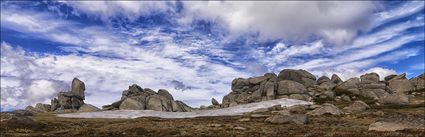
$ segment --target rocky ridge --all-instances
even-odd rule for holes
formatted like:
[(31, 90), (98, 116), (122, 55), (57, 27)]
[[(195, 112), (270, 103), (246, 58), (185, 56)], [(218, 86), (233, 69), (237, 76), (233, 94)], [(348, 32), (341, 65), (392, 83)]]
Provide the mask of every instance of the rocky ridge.
[(405, 73), (398, 75), (390, 75), (384, 78), (385, 80), (381, 81), (379, 75), (376, 73), (368, 73), (363, 75), (359, 78), (355, 77), (344, 81), (341, 80), (338, 75), (333, 74), (331, 78), (325, 76), (319, 77), (316, 81), (316, 77), (307, 71), (303, 70), (284, 69), (277, 75), (273, 73), (267, 73), (262, 76), (246, 78), (235, 78), (232, 82), (231, 92), (223, 97), (221, 104), (213, 103), (211, 106), (205, 107), (206, 109), (217, 108), (223, 108), (236, 105), (275, 99), (284, 98), (295, 99), (309, 101), (327, 100), (342, 101), (348, 101), (357, 100), (358, 98), (367, 99), (380, 104), (395, 104), (400, 105), (409, 104), (409, 91), (423, 89), (425, 88), (424, 82), (425, 80), (424, 74), (408, 80)]

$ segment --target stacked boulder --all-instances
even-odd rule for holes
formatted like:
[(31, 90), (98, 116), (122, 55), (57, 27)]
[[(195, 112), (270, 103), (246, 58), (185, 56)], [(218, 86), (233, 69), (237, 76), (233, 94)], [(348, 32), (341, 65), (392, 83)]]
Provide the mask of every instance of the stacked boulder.
[(395, 104), (400, 105), (409, 104), (409, 92), (413, 90), (425, 89), (425, 75), (423, 74), (410, 80), (406, 79), (406, 74), (396, 75), (390, 75), (384, 78), (386, 80), (382, 81), (377, 73), (367, 73), (358, 77), (351, 78), (343, 82), (338, 75), (333, 74), (331, 78), (325, 76), (319, 77), (316, 82), (316, 77), (307, 71), (303, 70), (284, 69), (277, 76), (273, 73), (267, 73), (262, 76), (256, 77), (252, 77), (247, 79), (241, 78), (237, 78), (232, 81), (231, 92), (224, 97), (221, 104), (213, 103), (212, 107), (207, 108), (216, 108), (234, 106), (238, 104), (243, 104), (268, 100), (283, 98), (295, 99), (309, 101), (320, 99), (328, 99), (338, 101), (347, 101), (358, 100), (360, 96), (363, 99), (369, 100), (368, 103), (377, 102), (384, 104)]
[(387, 89), (391, 94), (379, 99), (379, 102), (385, 104), (405, 105), (408, 104), (410, 99), (408, 95), (408, 92), (414, 90), (414, 88), (410, 81), (405, 77), (407, 75), (404, 73), (400, 75), (390, 75), (384, 78), (387, 85)]
[(96, 111), (99, 109), (89, 104), (85, 104), (84, 102), (85, 98), (85, 86), (84, 82), (83, 82), (77, 78), (74, 78), (72, 82), (71, 91), (63, 92), (59, 92), (58, 97), (51, 100), (51, 104), (44, 104), (40, 103), (36, 104), (35, 108), (31, 106), (29, 106), (25, 109), (34, 112), (48, 112), (52, 111), (57, 112), (73, 112), (78, 111), (82, 106), (85, 110), (85, 112), (90, 111)]
[(76, 78), (74, 78), (72, 82), (72, 84), (71, 91), (65, 92), (60, 92), (58, 96), (58, 99), (55, 98), (51, 100), (52, 111), (54, 111), (57, 109), (61, 110), (66, 109), (73, 109), (77, 110), (84, 104), (85, 96), (84, 92), (85, 90), (85, 85), (83, 82)]
[(308, 88), (309, 94), (314, 96), (315, 97), (324, 99), (329, 98), (334, 98), (335, 96), (335, 94), (333, 90), (335, 86), (340, 84), (343, 82), (339, 76), (335, 74), (333, 74), (330, 80), (327, 76), (324, 76), (320, 77), (317, 81), (317, 85), (315, 85), (312, 87)]
[(223, 98), (222, 102), (221, 107), (226, 107), (233, 106), (239, 104), (243, 104), (281, 98), (287, 98), (305, 100), (311, 100), (311, 96), (312, 95), (308, 94), (307, 88), (316, 85), (316, 78), (310, 73), (304, 70), (285, 69), (280, 72), (278, 76), (273, 73), (267, 73), (262, 76), (256, 77), (252, 77), (247, 79), (241, 78), (234, 79), (232, 82), (231, 92)]
[(360, 95), (363, 95), (361, 96), (372, 98), (377, 100), (378, 99), (386, 96), (389, 94), (387, 88), (386, 83), (383, 81), (379, 81), (379, 75), (376, 73), (368, 73), (361, 76), (360, 75), (360, 80), (361, 80), (359, 85)]
[(401, 94), (405, 94), (409, 91), (414, 90), (414, 88), (411, 82), (406, 78), (406, 74), (404, 72), (403, 74), (394, 76), (394, 75), (387, 76), (386, 78), (385, 78), (390, 90), (395, 93)]
[(148, 88), (144, 88), (144, 89), (134, 83), (133, 85), (129, 86), (129, 89), (122, 92), (122, 96), (120, 100), (109, 105), (103, 106), (103, 110), (153, 110), (157, 111), (178, 112), (189, 112), (193, 110), (192, 108), (181, 101), (175, 100), (171, 94), (167, 90), (161, 89), (157, 92), (153, 91), (153, 90)]

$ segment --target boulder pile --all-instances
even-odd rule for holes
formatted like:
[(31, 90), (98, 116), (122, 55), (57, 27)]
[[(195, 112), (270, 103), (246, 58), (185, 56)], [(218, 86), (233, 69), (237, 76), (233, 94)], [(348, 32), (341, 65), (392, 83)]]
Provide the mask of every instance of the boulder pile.
[(134, 83), (133, 85), (129, 86), (129, 89), (122, 92), (122, 96), (120, 100), (108, 105), (102, 106), (103, 110), (153, 110), (157, 111), (178, 112), (189, 112), (193, 110), (192, 108), (181, 101), (177, 100), (174, 100), (173, 96), (165, 89), (159, 89), (157, 93), (151, 89), (147, 88), (142, 88)]
[(330, 78), (325, 76), (319, 77), (316, 81), (316, 77), (307, 71), (303, 70), (284, 69), (277, 75), (273, 73), (267, 73), (262, 76), (247, 78), (237, 78), (232, 81), (231, 92), (222, 98), (222, 104), (217, 104), (214, 99), (212, 100), (213, 104), (205, 108), (222, 108), (243, 104), (283, 98), (295, 99), (309, 101), (315, 101), (319, 99), (324, 99), (338, 101), (347, 101), (358, 100), (359, 98), (365, 98), (383, 104), (394, 104), (401, 105), (409, 103), (409, 91), (424, 89), (425, 87), (425, 78), (424, 74), (409, 80), (406, 78), (406, 74), (394, 75), (390, 75), (386, 77), (381, 82), (379, 75), (376, 73), (367, 73), (359, 77), (361, 78), (356, 77), (343, 81), (338, 75), (334, 74)]
[[(32, 112), (60, 112), (58, 113), (65, 112), (75, 112), (80, 110), (80, 108), (84, 108), (84, 112), (91, 111), (96, 111), (99, 109), (89, 104), (85, 104), (84, 102), (85, 98), (85, 86), (84, 82), (83, 82), (77, 78), (73, 78), (72, 83), (71, 90), (66, 92), (59, 92), (58, 97), (51, 100), (51, 104), (47, 104), (37, 103), (35, 107), (29, 106), (25, 109)], [(88, 105), (90, 109), (87, 108)]]
[[(380, 80), (380, 76), (376, 73), (369, 73), (343, 81), (338, 75), (334, 74), (330, 77), (322, 76), (317, 79), (314, 75), (304, 70), (284, 69), (277, 75), (273, 73), (267, 73), (262, 76), (246, 78), (237, 78), (232, 81), (231, 88), (231, 92), (223, 97), (221, 105), (216, 99), (212, 98), (210, 107), (203, 106), (199, 109), (215, 109), (229, 107), (237, 105), (276, 99), (285, 98), (318, 102), (318, 100), (346, 101), (348, 102), (365, 99), (372, 100), (374, 104), (385, 104), (405, 105), (410, 103), (410, 92), (414, 90), (421, 90), (425, 89), (425, 74), (415, 77), (410, 80), (406, 78), (406, 74), (394, 75), (385, 76), (384, 80)], [(156, 92), (148, 88), (143, 88), (133, 83), (128, 89), (123, 91), (121, 99), (111, 104), (103, 106), (101, 110), (149, 110), (173, 112), (189, 112), (194, 109), (179, 100), (174, 100), (173, 96), (165, 89), (160, 89)], [(52, 99), (50, 104), (37, 103), (35, 107), (29, 106), (25, 109), (34, 112), (82, 112), (99, 111), (100, 109), (92, 105), (84, 103), (85, 97), (85, 84), (77, 78), (73, 78), (71, 90), (66, 92), (60, 92), (57, 97)], [(367, 108), (366, 105), (371, 103), (364, 100), (366, 103), (355, 102), (353, 108), (347, 108), (348, 112), (360, 111)], [(324, 105), (325, 107), (317, 110), (317, 113), (331, 113), (327, 111), (334, 111), (334, 107), (330, 105)], [(341, 112), (335, 112), (336, 115)]]
[(222, 102), (221, 107), (226, 107), (233, 106), (239, 104), (243, 104), (262, 101), (267, 100), (271, 100), (281, 98), (287, 98), (303, 100), (309, 101), (312, 99), (310, 94), (308, 94), (307, 88), (313, 86), (317, 84), (316, 79), (312, 74), (304, 70), (299, 70), (285, 69), (280, 72), (279, 75), (272, 73), (267, 73), (262, 76), (256, 77), (252, 77), (247, 79), (241, 78), (234, 79), (232, 82), (231, 92), (223, 98)]

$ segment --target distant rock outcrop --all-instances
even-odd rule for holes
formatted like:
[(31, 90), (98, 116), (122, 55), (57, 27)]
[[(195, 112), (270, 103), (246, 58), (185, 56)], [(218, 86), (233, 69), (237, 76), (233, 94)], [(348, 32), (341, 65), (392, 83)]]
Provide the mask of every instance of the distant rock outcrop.
[(125, 109), (130, 110), (153, 110), (157, 111), (180, 112), (188, 112), (192, 111), (192, 108), (180, 101), (174, 99), (172, 95), (165, 89), (161, 89), (157, 92), (154, 91), (148, 88), (143, 89), (139, 85), (134, 84), (130, 86), (128, 90), (124, 90), (122, 94), (121, 100), (108, 105), (103, 106), (103, 110), (116, 110), (120, 109), (121, 110)]
[[(304, 70), (284, 69), (277, 75), (273, 73), (267, 73), (262, 76), (246, 78), (237, 78), (232, 81), (231, 88), (231, 92), (223, 97), (221, 105), (216, 99), (212, 98), (210, 107), (204, 106), (199, 109), (215, 109), (229, 107), (237, 105), (276, 99), (285, 98), (309, 101), (318, 101), (322, 100), (343, 101), (349, 102), (354, 101), (352, 105), (344, 109), (346, 111), (350, 113), (365, 110), (371, 102), (377, 105), (407, 105), (411, 103), (409, 94), (415, 90), (421, 90), (425, 89), (425, 73), (408, 80), (405, 74), (385, 76), (384, 81), (380, 81), (380, 76), (376, 73), (369, 73), (343, 81), (338, 75), (334, 74), (330, 78), (326, 76), (322, 76), (317, 79), (314, 75)], [(128, 89), (123, 91), (120, 100), (104, 106), (103, 105), (102, 110), (149, 110), (173, 112), (189, 112), (194, 109), (181, 101), (175, 100), (171, 94), (166, 89), (160, 89), (156, 92), (148, 88), (143, 88), (133, 83)], [(60, 92), (57, 98), (53, 98), (50, 104), (44, 104), (38, 103), (35, 107), (29, 106), (25, 109), (31, 112), (47, 112), (51, 111), (58, 112), (81, 112), (100, 111), (94, 106), (84, 103), (85, 97), (85, 84), (77, 78), (73, 78), (71, 90), (66, 92)], [(325, 113), (330, 113), (336, 115), (342, 114), (342, 111), (338, 110), (333, 105), (325, 105), (314, 110), (311, 114), (316, 115), (321, 115)]]
[(72, 87), (71, 91), (63, 92), (59, 92), (58, 97), (51, 100), (51, 104), (44, 104), (38, 103), (35, 107), (35, 108), (30, 106), (25, 109), (29, 111), (42, 112), (47, 112), (51, 111), (60, 112), (73, 112), (78, 111), (80, 107), (84, 105), (85, 93), (84, 94), (85, 88), (85, 84), (77, 78), (74, 78), (71, 87)]
[(59, 93), (57, 101), (55, 97), (51, 102), (52, 106), (52, 111), (68, 109), (77, 110), (84, 104), (85, 94), (84, 95), (85, 88), (85, 84), (77, 78), (74, 78), (72, 82), (72, 87), (71, 91), (65, 92), (61, 92)]
[(237, 78), (232, 81), (231, 92), (223, 97), (222, 104), (215, 104), (206, 108), (211, 108), (226, 107), (249, 103), (282, 98), (296, 99), (300, 100), (311, 101), (319, 99), (323, 99), (339, 101), (347, 101), (358, 100), (358, 98), (373, 100), (382, 104), (394, 104), (398, 105), (409, 104), (409, 91), (423, 89), (425, 88), (425, 73), (409, 80), (406, 79), (405, 74), (397, 75), (391, 75), (384, 77), (385, 81), (380, 81), (380, 76), (376, 73), (367, 73), (358, 77), (351, 78), (345, 81), (342, 80), (338, 75), (334, 74), (330, 78), (325, 76), (319, 77), (316, 82), (316, 77), (307, 71), (303, 70), (284, 69), (277, 75), (273, 73), (267, 73), (262, 76), (247, 78)]

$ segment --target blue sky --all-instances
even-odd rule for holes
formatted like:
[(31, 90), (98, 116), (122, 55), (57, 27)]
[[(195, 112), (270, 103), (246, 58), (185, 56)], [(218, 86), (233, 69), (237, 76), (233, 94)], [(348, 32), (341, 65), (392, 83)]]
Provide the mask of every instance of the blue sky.
[(94, 1), (54, 1), (32, 2), (1, 1), (1, 110), (19, 109), (40, 102), (48, 103), (60, 91), (68, 90), (72, 79), (76, 76), (86, 83), (86, 102), (100, 107), (119, 99), (123, 90), (133, 83), (156, 90), (161, 88), (168, 89), (176, 99), (182, 100), (193, 106), (208, 105), (213, 97), (219, 100), (230, 91), (231, 82), (234, 78), (256, 76), (269, 72), (278, 74), (280, 70), (287, 68), (308, 70), (317, 76), (337, 74), (344, 79), (356, 77), (368, 72), (376, 72), (382, 77), (390, 74), (406, 73), (409, 78), (416, 76), (424, 72), (424, 1), (395, 2), (375, 1), (339, 2), (316, 2), (312, 1), (290, 2), (286, 1), (262, 2), (254, 1), (222, 2), (216, 1), (208, 2), (192, 1), (156, 2), (116, 1), (112, 2)]

